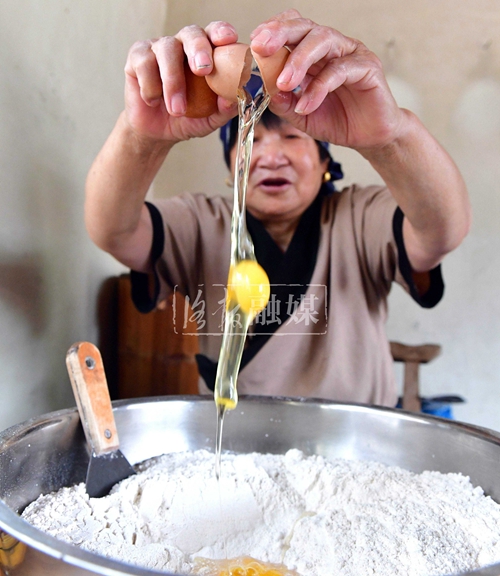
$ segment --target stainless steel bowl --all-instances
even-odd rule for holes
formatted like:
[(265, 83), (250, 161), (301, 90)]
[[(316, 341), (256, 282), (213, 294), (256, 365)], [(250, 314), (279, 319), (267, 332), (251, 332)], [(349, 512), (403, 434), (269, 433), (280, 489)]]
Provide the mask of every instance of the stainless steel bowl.
[[(364, 460), (373, 460), (419, 472), (426, 470), (461, 473), (470, 476), (472, 483), (480, 486), (495, 500), (500, 501), (500, 434), (481, 428), (439, 418), (395, 410), (321, 401), (263, 397), (241, 398), (236, 410), (228, 414), (224, 426), (223, 449), (240, 453), (257, 452), (283, 453), (293, 447), (310, 454)], [(11, 428), (0, 434), (0, 573), (9, 576), (157, 575), (166, 573), (143, 569), (95, 555), (55, 539), (29, 525), (17, 513), (40, 495), (84, 480), (88, 461), (87, 449), (76, 409), (70, 409), (48, 414)], [(204, 448), (214, 450), (216, 415), (213, 399), (177, 396), (114, 402), (114, 410), (123, 453), (132, 464), (160, 454)], [(500, 564), (466, 574), (500, 576)]]

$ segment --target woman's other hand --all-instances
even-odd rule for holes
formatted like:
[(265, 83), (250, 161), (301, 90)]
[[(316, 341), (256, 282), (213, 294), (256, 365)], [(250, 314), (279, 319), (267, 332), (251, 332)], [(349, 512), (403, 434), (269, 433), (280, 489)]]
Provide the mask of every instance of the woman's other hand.
[(263, 56), (269, 55), (285, 45), (292, 50), (276, 85), (282, 91), (274, 97), (270, 107), (274, 112), (314, 138), (358, 149), (383, 146), (395, 139), (404, 121), (404, 115), (397, 105), (388, 86), (379, 59), (359, 41), (345, 36), (332, 28), (319, 25), (303, 17), (295, 10), (288, 10), (268, 20), (256, 28), (251, 36), (253, 50)]

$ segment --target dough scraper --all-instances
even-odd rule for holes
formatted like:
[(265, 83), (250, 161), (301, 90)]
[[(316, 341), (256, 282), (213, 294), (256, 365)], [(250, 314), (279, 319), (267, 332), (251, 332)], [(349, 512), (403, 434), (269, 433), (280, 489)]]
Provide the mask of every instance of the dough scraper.
[(113, 485), (135, 473), (134, 469), (119, 449), (119, 440), (101, 355), (97, 347), (89, 342), (78, 342), (69, 349), (66, 358), (66, 363), (81, 421), (90, 451), (90, 457), (86, 479), (86, 490), (90, 497), (101, 497), (108, 494)]

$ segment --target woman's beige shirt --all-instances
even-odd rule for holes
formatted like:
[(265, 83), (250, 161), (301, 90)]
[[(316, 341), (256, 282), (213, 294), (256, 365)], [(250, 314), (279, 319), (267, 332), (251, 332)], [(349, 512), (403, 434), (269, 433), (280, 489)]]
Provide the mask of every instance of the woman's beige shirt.
[[(240, 372), (238, 382), (239, 394), (249, 394), (312, 397), (343, 401), (392, 406), (397, 402), (392, 360), (385, 331), (387, 312), (387, 298), (393, 280), (409, 290), (398, 268), (398, 254), (392, 224), (396, 203), (386, 188), (377, 186), (363, 188), (352, 186), (325, 199), (322, 207), (320, 239), (316, 266), (309, 286), (301, 303), (281, 302), (281, 306), (296, 306), (289, 320), (281, 325), (258, 353)], [(225, 290), (229, 266), (232, 199), (223, 197), (209, 197), (199, 194), (185, 194), (174, 198), (154, 201), (163, 218), (165, 235), (164, 251), (156, 267), (161, 280), (161, 300), (170, 290), (178, 290), (187, 296), (197, 322), (200, 352), (217, 362), (222, 339)], [(200, 393), (210, 393), (201, 380)], [(274, 321), (272, 312), (263, 321)], [(187, 330), (183, 325), (177, 325), (176, 331)], [(258, 324), (252, 329), (258, 332)]]

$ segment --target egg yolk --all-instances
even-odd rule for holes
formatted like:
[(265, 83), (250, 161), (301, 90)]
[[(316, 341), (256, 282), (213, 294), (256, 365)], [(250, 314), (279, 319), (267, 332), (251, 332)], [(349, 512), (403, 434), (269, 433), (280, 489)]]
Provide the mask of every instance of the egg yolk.
[(253, 317), (266, 307), (270, 296), (270, 286), (268, 277), (265, 271), (256, 261), (250, 260), (244, 260), (231, 267), (229, 275), (228, 288), (228, 303), (232, 300), (237, 302), (243, 312)]
[(206, 574), (207, 567), (214, 576), (293, 576), (297, 574), (282, 565), (268, 564), (262, 563), (250, 557), (241, 557), (236, 559), (222, 560), (218, 560), (196, 559), (196, 563), (198, 567), (204, 569), (201, 573)]
[(245, 567), (241, 566), (232, 567), (227, 570), (220, 571), (218, 576), (283, 576), (283, 572), (280, 572), (274, 569), (268, 569), (261, 566), (258, 562), (254, 562), (250, 565)]

